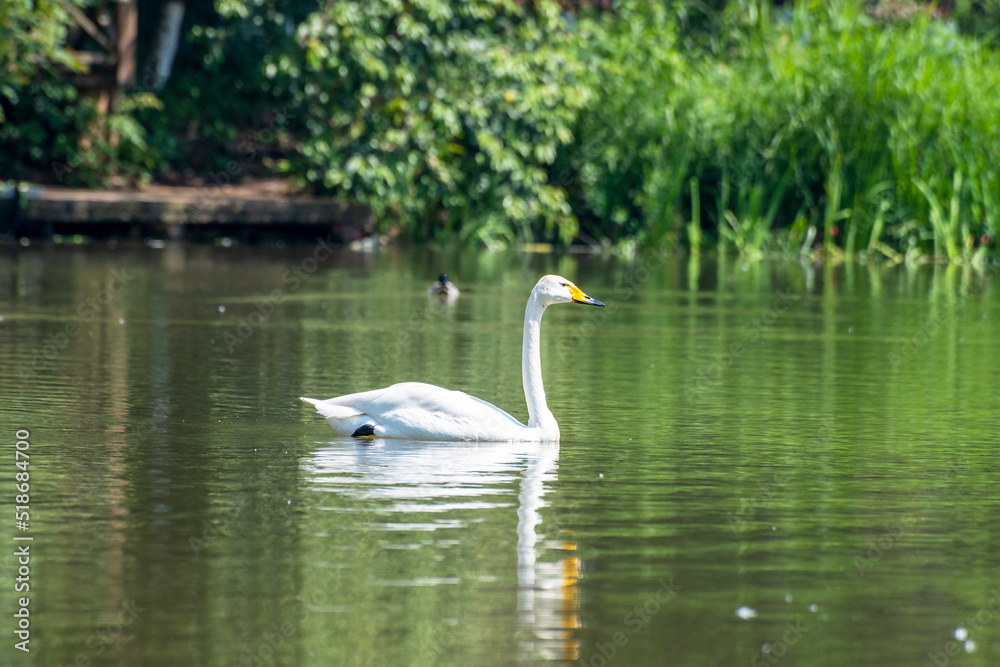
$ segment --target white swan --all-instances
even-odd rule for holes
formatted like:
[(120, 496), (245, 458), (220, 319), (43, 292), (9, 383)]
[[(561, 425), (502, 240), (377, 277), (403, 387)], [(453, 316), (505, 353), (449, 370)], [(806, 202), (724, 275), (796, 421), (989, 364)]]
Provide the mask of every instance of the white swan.
[(540, 350), (540, 324), (545, 308), (553, 303), (576, 303), (599, 306), (605, 305), (588, 296), (569, 280), (549, 274), (540, 279), (529, 296), (525, 312), (522, 353), (522, 377), (529, 417), (527, 425), (522, 424), (506, 412), (490, 403), (463, 393), (423, 383), (411, 382), (396, 384), (386, 388), (321, 400), (304, 398), (299, 399), (315, 406), (338, 434), (355, 437), (371, 436), (428, 440), (529, 441), (559, 441), (559, 426), (547, 406), (542, 381)]

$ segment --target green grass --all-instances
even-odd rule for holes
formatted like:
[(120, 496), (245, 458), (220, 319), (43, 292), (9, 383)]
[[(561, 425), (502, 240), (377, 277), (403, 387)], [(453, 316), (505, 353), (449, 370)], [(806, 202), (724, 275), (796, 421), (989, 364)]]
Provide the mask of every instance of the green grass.
[[(798, 3), (795, 10), (780, 16), (765, 3), (731, 3), (718, 28), (720, 37), (705, 48), (686, 50), (671, 19), (632, 4), (615, 23), (598, 23), (605, 46), (599, 65), (607, 74), (595, 104), (598, 120), (583, 129), (583, 138), (614, 116), (625, 130), (607, 153), (634, 151), (630, 159), (590, 165), (589, 194), (577, 210), (583, 231), (611, 237), (620, 229), (653, 246), (672, 236), (704, 243), (685, 221), (697, 207), (705, 234), (748, 254), (798, 249), (810, 225), (819, 230), (817, 250), (833, 254), (885, 250), (964, 261), (985, 238), (991, 249), (1000, 219), (1000, 188), (995, 157), (1000, 149), (1000, 55), (984, 43), (922, 15), (908, 23), (880, 24), (865, 14), (858, 2)], [(629, 198), (611, 220), (605, 201), (624, 194)], [(660, 39), (638, 39), (636, 24), (656, 27)], [(697, 181), (697, 194), (682, 186)], [(624, 182), (630, 186), (626, 193), (615, 192)]]

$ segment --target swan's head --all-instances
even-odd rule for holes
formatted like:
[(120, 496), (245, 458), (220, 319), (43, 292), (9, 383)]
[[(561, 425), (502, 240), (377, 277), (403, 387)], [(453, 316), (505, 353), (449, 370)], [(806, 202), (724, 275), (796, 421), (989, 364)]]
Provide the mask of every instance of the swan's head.
[(546, 275), (540, 279), (531, 293), (538, 296), (544, 306), (554, 303), (575, 303), (604, 307), (603, 303), (592, 298), (585, 294), (572, 282), (560, 276), (554, 275)]

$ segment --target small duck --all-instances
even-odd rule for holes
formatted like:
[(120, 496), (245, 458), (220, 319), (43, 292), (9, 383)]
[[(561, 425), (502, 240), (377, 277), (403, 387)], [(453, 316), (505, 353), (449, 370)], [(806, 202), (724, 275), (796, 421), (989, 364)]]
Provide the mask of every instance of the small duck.
[(459, 288), (447, 278), (446, 274), (441, 274), (436, 282), (428, 288), (428, 294), (446, 300), (452, 300), (458, 297), (460, 293)]

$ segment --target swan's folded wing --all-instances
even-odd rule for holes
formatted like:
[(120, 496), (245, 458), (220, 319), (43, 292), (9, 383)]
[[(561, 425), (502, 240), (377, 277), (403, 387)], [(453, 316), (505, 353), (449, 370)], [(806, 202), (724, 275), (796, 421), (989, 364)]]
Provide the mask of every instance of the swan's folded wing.
[[(342, 396), (319, 402), (310, 401), (338, 432), (344, 433), (368, 422), (375, 426), (375, 434), (384, 437), (463, 440), (515, 440), (520, 438), (525, 427), (510, 415), (492, 404), (459, 391), (454, 391), (423, 383), (412, 382), (393, 385), (387, 388)], [(341, 427), (334, 423), (339, 419)]]

